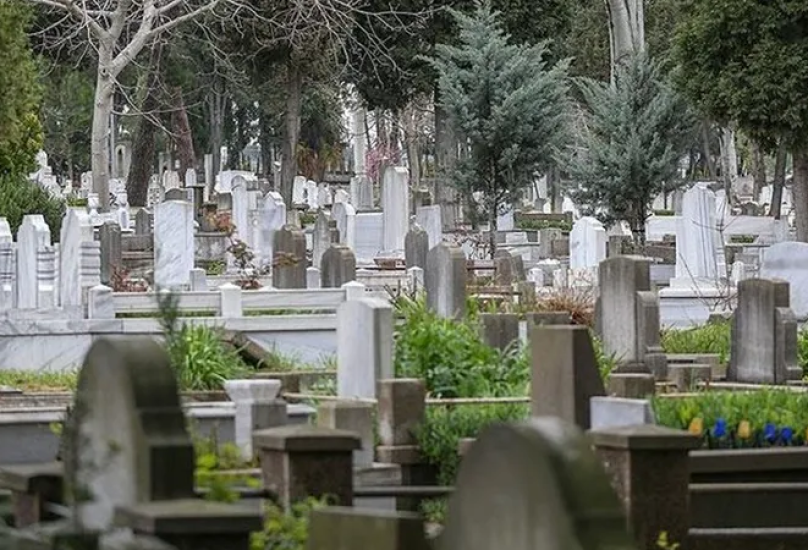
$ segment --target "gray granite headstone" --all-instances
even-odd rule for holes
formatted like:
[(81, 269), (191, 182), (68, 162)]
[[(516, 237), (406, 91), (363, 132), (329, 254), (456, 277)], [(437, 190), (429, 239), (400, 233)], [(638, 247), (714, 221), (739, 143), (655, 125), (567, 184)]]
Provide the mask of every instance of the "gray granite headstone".
[(104, 531), (112, 525), (115, 508), (138, 503), (179, 498), (194, 498), (194, 452), (180, 401), (176, 377), (164, 350), (150, 338), (125, 340), (99, 339), (92, 345), (81, 369), (74, 403), (66, 430), (63, 460), (65, 464), (65, 480), (69, 502), (76, 512), (79, 524), (83, 529)]
[(273, 254), (272, 283), (275, 288), (282, 289), (306, 288), (306, 275), (307, 263), (305, 234), (301, 230), (289, 225), (285, 225), (273, 234)]
[(440, 316), (448, 318), (461, 318), (465, 315), (466, 303), (467, 260), (461, 248), (444, 243), (440, 243), (428, 252), (425, 273), (425, 286), (428, 306)]
[(449, 501), (446, 525), (440, 536), (442, 550), (530, 550), (545, 549), (598, 550), (634, 550), (635, 546), (626, 526), (625, 514), (599, 459), (594, 453), (587, 437), (577, 428), (554, 417), (540, 417), (521, 424), (497, 424), (486, 429), (463, 457), (455, 491)]

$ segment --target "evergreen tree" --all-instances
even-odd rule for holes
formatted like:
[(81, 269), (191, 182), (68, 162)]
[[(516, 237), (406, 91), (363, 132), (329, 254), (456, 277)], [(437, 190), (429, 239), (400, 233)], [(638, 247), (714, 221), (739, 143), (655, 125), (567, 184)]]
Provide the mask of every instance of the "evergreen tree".
[(498, 21), (498, 14), (485, 2), (477, 2), (475, 13), (471, 16), (452, 11), (460, 30), (459, 45), (437, 45), (437, 57), (429, 60), (437, 73), (441, 101), (455, 132), (460, 136), (463, 150), (450, 176), (450, 182), (469, 196), (474, 192), (481, 192), (490, 225), (490, 247), (494, 253), (497, 215), (504, 205), (517, 199), (520, 191), (551, 161), (554, 151), (564, 140), (568, 109), (567, 60), (549, 68), (546, 58), (548, 54), (547, 43), (531, 46), (511, 43)]
[(29, 21), (29, 15), (25, 7), (13, 0), (0, 0), (0, 178), (7, 177), (17, 178), (26, 175), (35, 167), (35, 156), (42, 143), (42, 132), (38, 117), (38, 108), (40, 96), (37, 81), (38, 74), (29, 45), (26, 31)]
[(604, 224), (624, 220), (630, 224), (636, 244), (644, 244), (645, 224), (652, 201), (659, 193), (671, 190), (681, 183), (677, 178), (678, 162), (688, 150), (693, 140), (694, 118), (686, 102), (666, 82), (657, 63), (644, 54), (638, 54), (619, 66), (616, 73), (614, 86), (589, 79), (578, 80), (586, 104), (577, 138), (577, 147), (563, 158), (563, 163), (570, 178), (570, 195), (587, 215), (596, 215)]

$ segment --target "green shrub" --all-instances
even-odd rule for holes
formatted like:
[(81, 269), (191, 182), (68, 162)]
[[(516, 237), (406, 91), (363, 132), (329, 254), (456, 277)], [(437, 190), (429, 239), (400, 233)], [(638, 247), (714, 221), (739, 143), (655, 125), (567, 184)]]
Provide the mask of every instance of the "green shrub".
[(308, 539), (309, 517), (312, 511), (328, 505), (328, 499), (320, 499), (310, 498), (292, 506), (290, 513), (286, 513), (276, 505), (270, 505), (266, 507), (264, 529), (260, 532), (251, 534), (250, 550), (305, 550)]
[(417, 429), (415, 435), (422, 455), (425, 461), (437, 469), (437, 480), (439, 485), (454, 485), (460, 460), (457, 447), (462, 438), (476, 438), (482, 429), (496, 422), (505, 422), (526, 419), (529, 414), (529, 406), (525, 404), (484, 404), (470, 405), (440, 406), (429, 407), (424, 421)]
[(181, 389), (201, 391), (221, 389), (226, 380), (237, 378), (244, 374), (246, 368), (237, 351), (224, 344), (221, 328), (199, 325), (193, 326), (179, 321), (179, 311), (177, 307), (177, 296), (171, 293), (167, 293), (158, 298), (159, 314), (165, 340), (164, 345), (176, 374)]
[(731, 336), (731, 323), (727, 321), (711, 323), (687, 329), (664, 329), (661, 333), (661, 345), (665, 352), (669, 354), (718, 354), (720, 363), (725, 364), (729, 359)]
[(657, 397), (652, 401), (657, 422), (661, 425), (679, 429), (688, 429), (703, 436), (705, 447), (739, 447), (781, 445), (801, 445), (805, 443), (806, 430), (808, 430), (808, 394), (776, 389), (762, 389), (752, 392), (705, 392), (683, 398)]
[(16, 235), (24, 215), (33, 214), (42, 214), (50, 229), (52, 242), (59, 242), (61, 225), (65, 210), (65, 202), (52, 196), (39, 184), (29, 181), (24, 177), (17, 178), (0, 174), (0, 217), (5, 217), (9, 223), (12, 233)]
[(572, 225), (569, 221), (563, 220), (553, 220), (539, 219), (521, 218), (517, 223), (519, 230), (539, 230), (551, 228), (556, 228), (568, 232), (572, 230)]
[(402, 319), (396, 328), (394, 361), (396, 377), (417, 378), (424, 380), (428, 391), (432, 396), (444, 398), (525, 395), (529, 381), (528, 356), (527, 350), (516, 345), (503, 352), (485, 345), (480, 338), (477, 325), (470, 317), (462, 320), (445, 319), (428, 310), (422, 298), (412, 299), (401, 297), (396, 302), (396, 308)]
[(798, 360), (803, 372), (803, 377), (808, 377), (808, 329), (803, 329), (798, 332), (797, 339), (797, 346)]

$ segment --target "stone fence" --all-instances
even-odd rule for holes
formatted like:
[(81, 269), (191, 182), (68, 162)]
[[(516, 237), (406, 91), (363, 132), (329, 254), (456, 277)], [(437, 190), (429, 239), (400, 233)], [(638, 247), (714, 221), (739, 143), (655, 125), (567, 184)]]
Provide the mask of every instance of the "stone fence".
[[(231, 318), (240, 318), (251, 312), (257, 313), (274, 310), (287, 311), (334, 311), (345, 301), (366, 296), (366, 286), (354, 281), (343, 285), (339, 288), (309, 289), (276, 289), (244, 290), (233, 283), (226, 283), (214, 291), (180, 291), (175, 294), (180, 315), (196, 312), (214, 312), (214, 317)], [(95, 286), (89, 292), (88, 319), (112, 319), (122, 316), (145, 316), (151, 314), (157, 315), (159, 293), (151, 292), (113, 292), (110, 288), (103, 286)]]

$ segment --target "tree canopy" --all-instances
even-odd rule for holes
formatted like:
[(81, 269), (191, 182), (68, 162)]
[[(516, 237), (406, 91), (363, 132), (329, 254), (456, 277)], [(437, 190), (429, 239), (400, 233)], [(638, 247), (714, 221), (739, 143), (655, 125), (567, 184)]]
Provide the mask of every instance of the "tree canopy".
[(590, 79), (580, 79), (579, 84), (588, 111), (583, 112), (577, 147), (565, 156), (563, 163), (570, 177), (570, 194), (586, 214), (596, 216), (608, 224), (622, 219), (628, 221), (635, 236), (641, 243), (649, 207), (658, 194), (672, 188), (677, 178), (677, 164), (692, 143), (694, 119), (685, 101), (664, 79), (660, 67), (645, 54), (638, 54), (617, 67), (614, 86)]
[(568, 62), (564, 61), (550, 67), (547, 61), (548, 51), (545, 42), (531, 46), (510, 42), (489, 2), (480, 2), (473, 16), (451, 11), (460, 28), (458, 46), (443, 44), (436, 46), (437, 57), (430, 60), (437, 73), (440, 96), (454, 131), (461, 137), (461, 145), (465, 150), (452, 170), (450, 181), (458, 188), (474, 192), (482, 192), (492, 226), (495, 231), (497, 210), (502, 205), (515, 199), (520, 189), (530, 184), (535, 175), (551, 161), (554, 151), (563, 141), (568, 120), (567, 80)]
[(37, 68), (30, 49), (26, 31), (29, 23), (29, 14), (25, 7), (13, 0), (0, 0), (0, 176), (7, 175), (18, 176), (32, 171), (36, 154), (42, 143), (42, 131), (38, 116), (40, 93)]
[(754, 138), (773, 147), (777, 137), (784, 136), (792, 143), (808, 141), (808, 3), (803, 0), (782, 0), (774, 3), (764, 0), (681, 0), (683, 12), (674, 41), (674, 57), (680, 68), (677, 81), (685, 93), (710, 116), (722, 122), (736, 121), (743, 130)]

